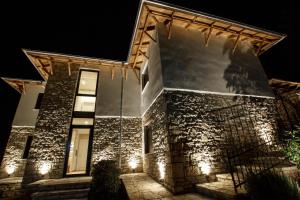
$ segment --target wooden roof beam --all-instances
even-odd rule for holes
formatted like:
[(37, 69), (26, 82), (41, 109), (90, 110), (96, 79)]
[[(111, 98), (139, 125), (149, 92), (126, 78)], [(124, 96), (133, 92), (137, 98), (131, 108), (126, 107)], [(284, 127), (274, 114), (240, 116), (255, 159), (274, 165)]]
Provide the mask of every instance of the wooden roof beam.
[(149, 37), (153, 42), (157, 43), (156, 39), (154, 39), (147, 31), (143, 32), (145, 33), (145, 35)]
[(147, 59), (148, 59), (150, 58), (146, 55), (147, 54), (139, 49), (140, 54), (142, 55)]
[(188, 23), (185, 27), (185, 29), (187, 29), (196, 21), (197, 17), (198, 16), (195, 16), (192, 21)]
[[(230, 25), (226, 28), (223, 27), (218, 25), (214, 25), (214, 29), (221, 31), (225, 31), (230, 33), (237, 34), (240, 32), (231, 29), (232, 25)], [(169, 19), (173, 18), (168, 14), (163, 13), (158, 11), (150, 11), (152, 14)], [(259, 36), (250, 34), (248, 33), (242, 33), (241, 35), (245, 37), (250, 37), (248, 38), (253, 39), (262, 40), (264, 37)], [(186, 18), (179, 16), (175, 16), (174, 14), (173, 19), (176, 20), (186, 22), (190, 22), (193, 20), (191, 19)], [(210, 24), (208, 23), (202, 22), (195, 20), (195, 21), (193, 24), (201, 26), (210, 27)], [(265, 37), (265, 41), (266, 43), (270, 43), (274, 40), (266, 38)]]
[[(138, 43), (139, 43), (138, 47), (137, 48), (137, 52), (139, 51), (142, 41), (143, 37), (143, 35), (147, 27), (149, 17), (149, 13), (151, 12), (147, 12), (145, 20), (144, 28), (142, 32)], [(139, 54), (137, 53), (137, 54), (134, 59), (133, 69), (134, 68), (136, 67), (137, 58)]]

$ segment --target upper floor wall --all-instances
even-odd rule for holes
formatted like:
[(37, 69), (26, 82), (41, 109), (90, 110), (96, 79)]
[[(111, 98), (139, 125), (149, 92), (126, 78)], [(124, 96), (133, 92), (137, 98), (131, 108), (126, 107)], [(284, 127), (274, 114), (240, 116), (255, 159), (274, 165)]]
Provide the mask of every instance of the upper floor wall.
[(26, 84), (25, 86), (25, 90), (26, 92), (22, 94), (15, 114), (13, 122), (13, 126), (35, 126), (36, 121), (39, 110), (35, 108), (37, 101), (39, 93), (44, 93), (44, 86), (40, 84), (32, 83), (30, 84)]
[(247, 42), (239, 42), (234, 53), (232, 52), (235, 41), (221, 36), (211, 35), (207, 46), (205, 46), (205, 41), (204, 34), (195, 30), (188, 30), (176, 26), (172, 26), (171, 38), (168, 40), (168, 32), (166, 26), (160, 23), (157, 27), (158, 32), (160, 56), (162, 69), (164, 87), (178, 89), (197, 90), (207, 92), (238, 94), (249, 95), (268, 96), (273, 97), (273, 93), (268, 84), (267, 78), (259, 59), (255, 54), (254, 50), (251, 44)]

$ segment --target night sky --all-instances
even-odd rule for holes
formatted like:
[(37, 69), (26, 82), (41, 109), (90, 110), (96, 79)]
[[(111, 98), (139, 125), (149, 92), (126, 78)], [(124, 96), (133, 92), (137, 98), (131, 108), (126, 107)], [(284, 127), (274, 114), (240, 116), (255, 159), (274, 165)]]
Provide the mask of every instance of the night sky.
[[(77, 5), (73, 3), (67, 6), (59, 4), (35, 4), (33, 8), (29, 3), (25, 5), (1, 5), (0, 20), (0, 42), (1, 46), (0, 73), (1, 77), (25, 78), (42, 80), (38, 73), (22, 52), (21, 48), (94, 57), (121, 60), (126, 60), (140, 0), (116, 0), (109, 3), (103, 3), (96, 5), (81, 3)], [(293, 81), (300, 81), (300, 77), (298, 73), (299, 63), (299, 41), (296, 35), (300, 36), (300, 13), (297, 6), (288, 1), (270, 1), (269, 3), (256, 0), (246, 1), (195, 0), (164, 0), (166, 2), (237, 21), (289, 35), (286, 39), (260, 56), (264, 68), (269, 78), (278, 78)], [(3, 150), (8, 138), (13, 118), (20, 96), (15, 90), (0, 80), (0, 94), (2, 106), (0, 118), (0, 161), (3, 154)]]

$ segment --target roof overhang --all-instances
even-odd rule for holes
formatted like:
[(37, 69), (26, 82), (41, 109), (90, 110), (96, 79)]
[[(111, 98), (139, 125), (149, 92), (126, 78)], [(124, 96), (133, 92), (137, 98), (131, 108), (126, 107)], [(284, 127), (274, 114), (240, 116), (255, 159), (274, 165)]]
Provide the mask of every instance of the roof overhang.
[(271, 87), (280, 93), (283, 94), (283, 93), (298, 92), (300, 91), (300, 84), (299, 82), (295, 82), (283, 80), (277, 79), (270, 79), (269, 82), (270, 87)]
[(148, 59), (148, 47), (151, 42), (156, 42), (155, 34), (156, 24), (161, 23), (165, 24), (168, 30), (169, 37), (171, 37), (172, 31), (172, 26), (178, 26), (187, 29), (199, 30), (199, 34), (204, 34), (206, 39), (206, 45), (208, 45), (209, 37), (213, 34), (220, 36), (227, 37), (235, 41), (234, 44), (233, 53), (238, 43), (247, 41), (251, 43), (258, 55), (264, 52), (286, 37), (285, 35), (261, 29), (204, 13), (183, 8), (156, 1), (142, 0), (140, 5), (130, 46), (128, 56), (126, 61), (119, 61), (88, 57), (46, 52), (23, 49), (23, 51), (38, 71), (45, 81), (47, 81), (49, 76), (53, 73), (52, 64), (54, 62), (67, 62), (69, 67), (69, 74), (71, 73), (70, 64), (92, 65), (99, 66), (106, 66), (111, 68), (113, 78), (115, 68), (125, 68), (125, 72), (128, 68), (132, 68), (138, 80), (139, 78), (139, 73), (135, 70), (139, 70), (146, 59)]
[(26, 93), (26, 89), (25, 85), (28, 84), (33, 84), (42, 85), (44, 84), (43, 81), (32, 80), (26, 79), (21, 79), (13, 78), (1, 77), (4, 81), (12, 87), (18, 92), (21, 94), (25, 94)]
[(258, 56), (285, 38), (286, 35), (273, 32), (247, 25), (204, 13), (183, 8), (156, 1), (144, 0), (141, 3), (132, 40), (127, 62), (132, 64), (133, 67), (140, 67), (135, 63), (140, 63), (145, 57), (146, 50), (151, 40), (156, 41), (152, 33), (155, 28), (156, 23), (163, 23), (167, 26), (169, 33), (168, 33), (171, 38), (172, 26), (178, 26), (187, 29), (199, 30), (199, 34), (205, 34), (208, 43), (210, 35), (214, 34), (218, 36), (222, 35), (231, 39), (235, 40), (235, 46), (240, 42), (246, 41), (251, 42)]

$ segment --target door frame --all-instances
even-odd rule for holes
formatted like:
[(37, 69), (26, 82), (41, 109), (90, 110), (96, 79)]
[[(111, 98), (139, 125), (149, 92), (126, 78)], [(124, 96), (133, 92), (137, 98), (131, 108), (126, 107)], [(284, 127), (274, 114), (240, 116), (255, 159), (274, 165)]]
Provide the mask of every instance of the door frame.
[[(64, 169), (63, 173), (64, 177), (81, 176), (87, 176), (90, 174), (91, 164), (92, 148), (93, 140), (92, 142), (93, 136), (94, 129), (93, 131), (93, 125), (72, 125), (70, 128), (70, 134), (68, 139), (66, 153), (65, 160)], [(87, 155), (86, 169), (85, 173), (79, 174), (67, 174), (68, 161), (69, 159), (70, 147), (73, 133), (73, 129), (89, 129), (89, 137)]]

